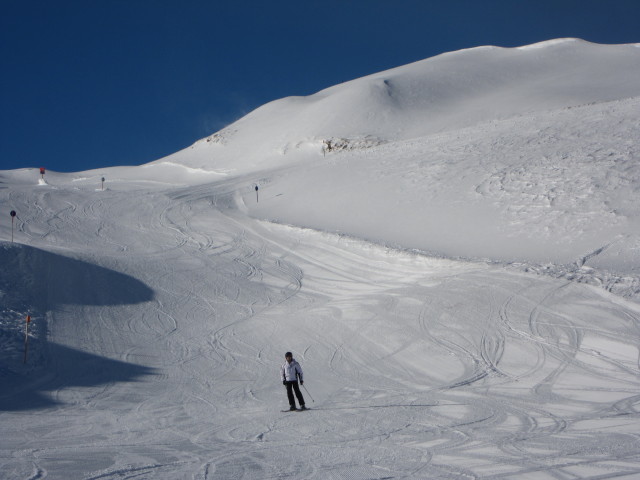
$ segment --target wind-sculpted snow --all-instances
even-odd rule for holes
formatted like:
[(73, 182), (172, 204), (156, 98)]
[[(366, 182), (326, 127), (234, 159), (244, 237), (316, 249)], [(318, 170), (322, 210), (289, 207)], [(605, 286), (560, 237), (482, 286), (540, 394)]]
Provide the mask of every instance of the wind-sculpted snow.
[[(517, 51), (489, 48), (462, 51), (330, 89), (308, 99), (293, 98), (267, 106), (211, 140), (150, 165), (68, 174), (48, 173), (43, 182), (34, 168), (0, 174), (0, 204), (18, 211), (14, 225), (0, 221), (0, 348), (0, 477), (15, 479), (69, 479), (462, 478), (522, 479), (633, 478), (640, 476), (640, 351), (638, 169), (638, 98), (616, 98), (634, 89), (635, 64), (607, 83), (597, 71), (633, 57), (628, 46), (604, 47), (567, 39)], [(518, 73), (503, 63), (524, 69), (512, 85), (532, 79), (518, 91), (541, 98), (536, 82), (574, 54), (572, 80), (586, 71), (595, 74), (573, 94), (559, 84), (541, 110), (523, 111), (524, 101), (506, 119), (484, 111), (469, 111), (470, 123), (454, 128), (445, 112), (441, 130), (410, 138), (397, 133), (417, 118), (395, 120), (414, 113), (405, 95), (425, 90), (435, 118), (440, 106), (451, 113), (455, 96), (440, 98), (451, 78), (487, 99), (492, 64), (506, 75)], [(281, 412), (288, 407), (278, 370), (290, 350), (304, 368), (307, 412)], [(336, 132), (313, 127), (332, 123), (326, 105), (340, 106), (339, 97), (349, 109), (348, 98), (376, 99), (369, 110), (335, 120)], [(21, 346), (24, 316), (33, 313), (30, 357), (24, 365)], [(382, 133), (342, 130), (352, 119), (368, 117)], [(243, 128), (263, 116), (264, 136), (253, 137)], [(486, 75), (477, 81), (455, 73), (480, 66)], [(500, 88), (509, 102), (514, 98), (507, 77)], [(344, 148), (322, 153), (324, 139)], [(355, 149), (352, 140), (376, 139)]]

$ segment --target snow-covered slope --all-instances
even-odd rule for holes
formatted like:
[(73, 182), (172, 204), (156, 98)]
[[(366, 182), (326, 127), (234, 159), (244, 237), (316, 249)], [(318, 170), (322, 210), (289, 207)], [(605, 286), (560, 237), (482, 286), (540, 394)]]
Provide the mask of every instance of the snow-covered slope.
[(640, 51), (639, 45), (598, 45), (575, 39), (561, 39), (519, 48), (481, 47), (449, 53), (331, 87), (307, 97), (289, 97), (266, 104), (219, 132), (174, 155), (158, 162), (177, 162), (198, 168), (238, 171), (272, 166), (273, 162), (282, 163), (282, 154), (319, 153), (328, 148), (327, 142), (347, 141), (357, 146), (374, 145), (378, 143), (413, 138), (472, 126), (479, 123), (550, 110), (635, 97), (640, 94)]
[[(274, 101), (188, 149), (140, 167), (118, 167), (68, 174), (27, 169), (0, 172), (0, 204), (18, 216), (0, 223), (0, 478), (33, 479), (495, 478), (516, 479), (639, 477), (640, 270), (640, 48), (636, 45), (605, 46), (563, 39), (516, 49), (485, 47), (450, 53), (333, 87), (311, 96)], [(306, 413), (280, 413), (288, 405), (278, 374), (284, 351), (292, 351), (305, 370)], [(24, 319), (31, 314), (28, 360), (24, 365)]]
[(481, 123), (475, 126), (334, 156), (296, 169), (264, 175), (258, 178), (263, 198), (257, 204), (250, 190), (244, 194), (244, 203), (251, 216), (346, 234), (399, 248), (413, 249), (450, 257), (486, 258), (497, 261), (571, 264), (600, 251), (598, 259), (602, 268), (638, 273), (638, 246), (640, 242), (640, 209), (637, 202), (640, 183), (640, 149), (636, 138), (640, 138), (639, 98), (523, 115), (516, 118)]
[(308, 97), (291, 97), (269, 103), (221, 131), (172, 156), (146, 166), (150, 169), (197, 169), (204, 181), (215, 175), (240, 174), (296, 164), (302, 169), (288, 172), (283, 184), (273, 172), (253, 178), (264, 190), (262, 205), (251, 203), (252, 190), (246, 196), (249, 213), (260, 218), (347, 234), (378, 242), (454, 257), (489, 258), (496, 261), (574, 264), (598, 251), (601, 268), (636, 273), (636, 249), (618, 248), (618, 243), (639, 245), (640, 214), (633, 199), (638, 183), (638, 114), (640, 91), (640, 49), (638, 45), (598, 45), (575, 39), (560, 39), (519, 48), (480, 47), (446, 54), (328, 88)]

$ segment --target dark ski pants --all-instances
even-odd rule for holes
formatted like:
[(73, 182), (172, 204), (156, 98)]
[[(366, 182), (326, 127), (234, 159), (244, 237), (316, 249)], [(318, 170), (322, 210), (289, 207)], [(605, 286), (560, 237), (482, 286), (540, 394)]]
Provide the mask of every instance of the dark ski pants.
[(287, 381), (286, 383), (287, 395), (290, 407), (295, 407), (294, 393), (301, 407), (305, 405), (305, 401), (301, 392), (299, 388), (298, 381)]

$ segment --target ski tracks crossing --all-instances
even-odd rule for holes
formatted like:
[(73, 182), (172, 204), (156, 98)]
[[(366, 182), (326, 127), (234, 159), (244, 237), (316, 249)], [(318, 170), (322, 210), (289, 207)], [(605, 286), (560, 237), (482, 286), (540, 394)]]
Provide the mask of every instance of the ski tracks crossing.
[[(79, 465), (86, 478), (232, 478), (501, 478), (540, 473), (566, 477), (579, 476), (581, 469), (637, 475), (640, 441), (637, 435), (640, 325), (638, 311), (625, 302), (591, 287), (485, 264), (429, 258), (338, 235), (247, 219), (237, 207), (241, 180), (175, 191), (108, 192), (88, 200), (75, 193), (53, 201), (37, 191), (38, 205), (26, 213), (23, 231), (35, 243), (67, 238), (60, 221), (38, 221), (50, 214), (70, 225), (89, 225), (94, 258), (151, 286), (154, 298), (139, 304), (57, 311), (59, 321), (94, 312), (95, 330), (82, 337), (93, 353), (152, 368), (154, 373), (136, 382), (114, 382), (87, 390), (59, 388), (57, 416), (86, 415), (86, 429), (60, 430), (60, 445), (23, 452), (27, 456), (68, 458), (82, 443), (85, 455), (102, 459), (94, 465)], [(291, 415), (278, 413), (285, 399), (277, 374), (285, 350), (292, 350), (305, 369), (306, 383), (316, 399), (310, 411)], [(51, 417), (49, 437), (56, 435), (59, 420)], [(35, 472), (47, 472), (46, 462), (38, 461)], [(134, 195), (138, 209), (129, 210)]]

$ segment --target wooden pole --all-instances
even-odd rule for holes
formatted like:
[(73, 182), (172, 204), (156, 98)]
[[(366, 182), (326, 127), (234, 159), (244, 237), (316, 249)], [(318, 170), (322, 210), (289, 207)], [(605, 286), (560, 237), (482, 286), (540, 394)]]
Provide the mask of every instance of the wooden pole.
[(25, 328), (25, 332), (24, 353), (24, 359), (23, 363), (26, 364), (27, 362), (28, 349), (29, 329), (31, 319), (30, 315), (27, 315), (26, 319)]

